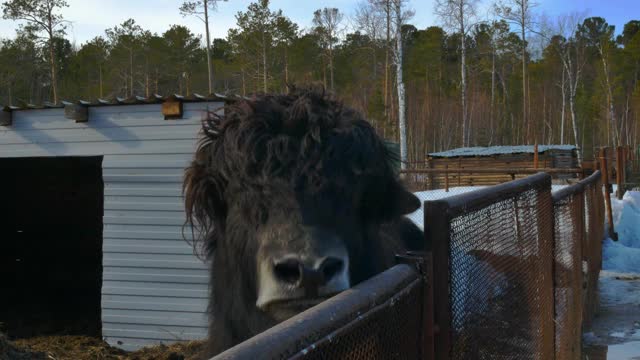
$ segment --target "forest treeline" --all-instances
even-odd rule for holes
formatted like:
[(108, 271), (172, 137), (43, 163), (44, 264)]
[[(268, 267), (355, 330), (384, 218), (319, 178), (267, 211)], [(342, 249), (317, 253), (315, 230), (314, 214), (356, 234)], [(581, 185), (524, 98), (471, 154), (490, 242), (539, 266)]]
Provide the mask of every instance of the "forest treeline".
[[(461, 7), (460, 17), (454, 18), (441, 7), (435, 9), (443, 25), (419, 29), (411, 24), (411, 19), (422, 15), (406, 11), (402, 28), (402, 71), (406, 93), (408, 161), (421, 162), (426, 153), (465, 145), (473, 146), (525, 144), (577, 144), (586, 158), (591, 155), (594, 147), (610, 145), (638, 145), (640, 113), (640, 21), (630, 21), (618, 32), (603, 18), (573, 14), (550, 19), (539, 16), (533, 7), (524, 10), (521, 24), (508, 4), (497, 3), (494, 19), (475, 19), (471, 8)], [(352, 17), (344, 16), (341, 9), (320, 9), (309, 15), (312, 25), (303, 27), (289, 19), (284, 11), (272, 8), (268, 0), (258, 0), (236, 15), (237, 27), (228, 31), (226, 38), (211, 40), (212, 91), (217, 93), (247, 95), (256, 93), (285, 91), (288, 84), (320, 82), (350, 105), (362, 110), (384, 138), (398, 141), (398, 108), (395, 55), (397, 35), (391, 17), (391, 3), (399, 0), (366, 0), (359, 5)], [(0, 105), (36, 104), (53, 101), (195, 93), (209, 93), (206, 41), (184, 26), (171, 25), (162, 33), (149, 32), (131, 19), (105, 30), (104, 34), (82, 44), (71, 43), (64, 32), (65, 20), (59, 14), (53, 27), (27, 22), (16, 30), (15, 38), (0, 40)], [(61, 8), (67, 6), (63, 0), (14, 0), (3, 3), (4, 18), (26, 20), (9, 7), (21, 2), (30, 3), (45, 2)], [(441, 3), (478, 6), (478, 1), (454, 0)], [(216, 13), (211, 13), (210, 20), (215, 27)], [(510, 0), (514, 6), (528, 0)]]

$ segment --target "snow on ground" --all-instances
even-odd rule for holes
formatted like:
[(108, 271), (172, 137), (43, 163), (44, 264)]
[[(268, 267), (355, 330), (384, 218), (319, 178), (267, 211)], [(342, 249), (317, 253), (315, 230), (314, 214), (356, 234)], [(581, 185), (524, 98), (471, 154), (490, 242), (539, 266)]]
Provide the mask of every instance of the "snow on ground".
[[(485, 186), (470, 186), (466, 187), (451, 187), (447, 193), (444, 189), (418, 192), (414, 193), (420, 200), (421, 204), (421, 208), (406, 216), (422, 229), (424, 228), (423, 223), (424, 219), (423, 210), (423, 202), (430, 200), (436, 200), (449, 197), (484, 188)], [(559, 190), (569, 185), (552, 185), (552, 192)]]
[(600, 305), (599, 313), (594, 322), (591, 333), (585, 334), (584, 344), (607, 347), (607, 359), (640, 359), (640, 192), (628, 191), (621, 201), (614, 196), (611, 197), (613, 216), (614, 230), (618, 233), (619, 241), (614, 241), (608, 238), (603, 243), (603, 269), (601, 273), (599, 285)]
[(420, 200), (421, 205), (419, 209), (412, 213), (406, 216), (422, 229), (424, 229), (424, 224), (423, 205), (425, 201), (432, 200), (436, 200), (452, 196), (457, 195), (476, 190), (483, 188), (482, 186), (478, 186), (474, 187), (454, 187), (449, 189), (448, 193), (444, 189), (427, 191), (418, 192), (414, 193)]
[[(429, 153), (429, 156), (440, 157), (478, 156), (488, 156), (506, 154), (529, 153), (534, 153), (534, 145), (518, 145), (516, 146), (502, 146), (480, 147), (473, 147), (459, 148), (446, 151), (443, 152)], [(572, 145), (538, 145), (538, 152), (542, 153), (549, 150), (563, 150), (568, 151), (576, 149), (576, 147)]]
[(618, 272), (623, 272), (640, 273), (640, 192), (634, 191), (627, 191), (621, 201), (612, 196), (612, 205), (613, 213), (614, 229), (618, 234), (620, 240), (616, 242), (610, 239), (605, 240), (603, 252), (603, 269)]

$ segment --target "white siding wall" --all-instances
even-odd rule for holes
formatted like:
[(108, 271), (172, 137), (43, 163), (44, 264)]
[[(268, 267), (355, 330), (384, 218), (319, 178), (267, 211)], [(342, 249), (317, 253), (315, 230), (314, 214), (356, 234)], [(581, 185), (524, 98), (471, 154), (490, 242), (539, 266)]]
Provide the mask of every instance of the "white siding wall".
[(71, 156), (88, 156), (103, 155), (104, 203), (102, 312), (103, 337), (111, 344), (130, 350), (145, 345), (178, 340), (205, 338), (207, 329), (206, 310), (208, 286), (207, 266), (193, 254), (193, 250), (183, 239), (181, 229), (185, 219), (181, 189), (184, 169), (193, 155), (201, 121), (207, 109), (212, 110), (221, 107), (222, 103), (184, 103), (184, 119), (164, 121), (160, 105), (126, 105), (89, 108), (89, 122), (78, 124), (64, 117), (62, 109), (14, 111), (12, 126), (0, 128), (0, 157)]

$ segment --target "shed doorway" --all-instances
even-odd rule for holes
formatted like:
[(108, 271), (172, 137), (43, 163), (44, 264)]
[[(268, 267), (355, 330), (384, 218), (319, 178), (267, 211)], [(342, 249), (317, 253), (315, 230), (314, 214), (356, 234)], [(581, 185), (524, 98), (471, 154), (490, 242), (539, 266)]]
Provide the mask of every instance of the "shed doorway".
[(102, 231), (103, 201), (102, 157), (44, 157), (40, 158), (0, 158), (0, 286), (0, 329), (12, 339), (44, 335), (78, 335), (101, 336), (100, 297), (102, 278)]

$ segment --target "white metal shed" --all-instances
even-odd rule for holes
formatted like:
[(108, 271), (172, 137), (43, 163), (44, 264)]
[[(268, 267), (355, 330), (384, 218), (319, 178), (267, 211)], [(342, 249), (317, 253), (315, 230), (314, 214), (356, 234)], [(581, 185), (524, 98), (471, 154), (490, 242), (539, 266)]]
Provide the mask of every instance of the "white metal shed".
[(205, 338), (207, 329), (206, 311), (208, 292), (208, 266), (195, 256), (189, 244), (184, 241), (182, 229), (185, 219), (181, 190), (184, 169), (193, 156), (202, 120), (206, 112), (221, 108), (226, 100), (222, 97), (206, 97), (194, 96), (187, 98), (173, 96), (168, 98), (133, 99), (70, 104), (37, 108), (4, 108), (0, 121), (0, 158), (102, 156), (102, 170), (104, 186), (104, 211), (103, 215), (101, 312), (102, 336), (111, 344), (129, 350), (152, 344)]

